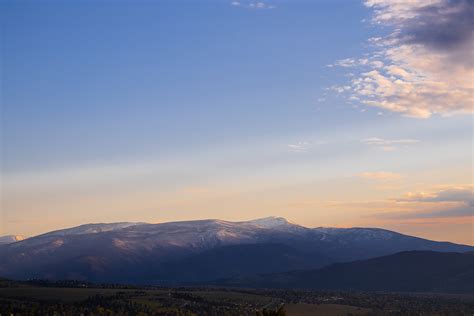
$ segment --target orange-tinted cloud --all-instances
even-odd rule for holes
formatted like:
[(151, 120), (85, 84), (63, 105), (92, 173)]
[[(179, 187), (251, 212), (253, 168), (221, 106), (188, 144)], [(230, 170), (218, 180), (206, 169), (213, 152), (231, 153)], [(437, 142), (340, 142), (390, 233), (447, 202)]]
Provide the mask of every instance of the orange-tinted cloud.
[(349, 99), (358, 101), (363, 104), (380, 108), (412, 117), (427, 118), (434, 114), (449, 115), (461, 113), (473, 113), (472, 101), (474, 97), (474, 81), (468, 78), (474, 78), (474, 63), (472, 55), (474, 36), (472, 32), (473, 26), (474, 2), (465, 0), (455, 1), (438, 0), (426, 1), (366, 0), (365, 5), (373, 10), (373, 23), (391, 27), (394, 31), (388, 36), (369, 39), (374, 48), (367, 58), (349, 58), (336, 62), (334, 66), (355, 67), (356, 74), (350, 82), (343, 85), (344, 89), (333, 88), (335, 91), (347, 95)]

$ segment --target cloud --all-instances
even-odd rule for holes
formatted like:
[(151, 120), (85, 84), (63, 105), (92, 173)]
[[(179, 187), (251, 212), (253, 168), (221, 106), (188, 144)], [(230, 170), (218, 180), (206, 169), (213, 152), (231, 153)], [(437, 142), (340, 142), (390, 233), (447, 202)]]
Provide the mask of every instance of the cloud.
[(377, 214), (376, 217), (381, 219), (392, 220), (404, 220), (427, 219), (442, 219), (451, 218), (474, 217), (474, 207), (467, 205), (461, 205), (459, 206), (447, 206), (442, 209), (438, 210), (431, 210), (425, 211), (425, 210), (389, 212)]
[(453, 221), (464, 222), (470, 218), (474, 221), (474, 194), (472, 185), (465, 185), (461, 186), (444, 186), (443, 188), (435, 190), (428, 190), (424, 192), (409, 192), (396, 198), (373, 200), (352, 200), (320, 201), (313, 205), (329, 210), (334, 209), (348, 211), (365, 215), (359, 215), (363, 217), (372, 218), (382, 221), (386, 224), (414, 222), (421, 223), (428, 219), (439, 222), (448, 221)]
[(403, 176), (399, 174), (391, 172), (379, 171), (377, 172), (366, 172), (359, 174), (359, 177), (366, 179), (381, 181), (385, 181), (398, 180), (402, 178)]
[(304, 141), (300, 141), (300, 142), (293, 144), (288, 144), (287, 147), (291, 150), (289, 151), (301, 153), (306, 152), (311, 148), (311, 143)]
[(367, 0), (364, 5), (373, 10), (372, 23), (390, 28), (393, 32), (387, 36), (369, 39), (373, 49), (366, 58), (349, 58), (338, 61), (331, 66), (354, 67), (357, 73), (350, 81), (350, 90), (345, 89), (337, 92), (359, 99), (362, 104), (381, 108), (408, 116), (420, 118), (427, 118), (434, 114), (449, 115), (474, 112), (472, 104), (474, 97), (474, 79), (474, 63), (473, 53), (474, 43), (474, 1), (466, 0), (397, 1), (389, 0)]
[(235, 7), (238, 7), (250, 9), (273, 9), (277, 7), (275, 6), (262, 1), (232, 1), (230, 4)]
[(377, 137), (373, 137), (369, 138), (363, 139), (360, 142), (366, 145), (380, 149), (384, 151), (394, 151), (400, 146), (405, 146), (415, 144), (420, 142), (419, 140), (415, 139), (394, 139), (392, 140), (379, 138)]
[(405, 195), (407, 196), (397, 201), (412, 202), (463, 202), (468, 205), (474, 206), (474, 191), (472, 186), (461, 186), (459, 187), (449, 187), (438, 191), (426, 193), (427, 192), (416, 192), (414, 193), (410, 192)]
[(376, 0), (366, 0), (365, 6), (375, 9), (373, 18), (373, 22), (379, 24), (386, 24), (398, 27), (396, 37), (399, 42), (409, 44), (421, 44), (429, 48), (442, 51), (446, 51), (450, 54), (467, 53), (460, 59), (452, 60), (463, 63), (465, 62), (473, 64), (471, 52), (473, 36), (472, 31), (474, 27), (474, 3), (470, 0), (452, 0), (410, 1)]
[(313, 149), (314, 149), (319, 146), (327, 145), (328, 143), (327, 141), (323, 140), (319, 140), (317, 141), (310, 142), (306, 141), (300, 141), (296, 143), (286, 145), (289, 150), (293, 152), (301, 153), (308, 152)]
[(474, 216), (474, 192), (472, 184), (465, 186), (459, 186), (447, 187), (437, 191), (427, 192), (409, 192), (402, 198), (394, 200), (394, 203), (405, 205), (409, 208), (414, 208), (414, 210), (400, 212), (390, 212), (377, 215), (378, 217), (388, 219), (412, 219), (435, 218), (468, 217)]
[(461, 206), (457, 207), (448, 208), (444, 210), (427, 212), (415, 212), (404, 214), (400, 214), (400, 218), (410, 219), (423, 218), (447, 218), (470, 217), (474, 217), (474, 207), (470, 206)]
[(345, 58), (347, 59), (342, 59), (337, 61), (333, 64), (328, 65), (328, 67), (332, 67), (336, 66), (348, 68), (352, 67), (361, 66), (369, 66), (369, 65), (374, 67), (377, 68), (383, 67), (383, 63), (377, 60), (370, 60), (366, 58), (355, 59), (353, 58)]

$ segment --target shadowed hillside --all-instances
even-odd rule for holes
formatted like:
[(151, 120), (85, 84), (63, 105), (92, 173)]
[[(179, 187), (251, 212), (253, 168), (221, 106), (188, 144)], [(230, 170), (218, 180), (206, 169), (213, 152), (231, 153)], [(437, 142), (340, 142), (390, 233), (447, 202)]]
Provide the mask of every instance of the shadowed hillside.
[(335, 264), (316, 270), (306, 270), (283, 273), (263, 275), (250, 278), (236, 278), (217, 282), (222, 285), (257, 287), (331, 289), (369, 291), (391, 291), (424, 292), (467, 293), (474, 293), (474, 253), (444, 253), (420, 251), (412, 251), (366, 260)]

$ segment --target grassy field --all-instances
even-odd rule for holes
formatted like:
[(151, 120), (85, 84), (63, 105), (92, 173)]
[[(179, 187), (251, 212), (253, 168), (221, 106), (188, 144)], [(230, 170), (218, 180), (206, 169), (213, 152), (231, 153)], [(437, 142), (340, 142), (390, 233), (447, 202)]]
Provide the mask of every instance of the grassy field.
[[(117, 289), (97, 289), (65, 288), (56, 288), (34, 287), (20, 287), (18, 288), (0, 288), (0, 297), (33, 299), (36, 300), (57, 300), (65, 302), (77, 302), (82, 301), (92, 296), (98, 295), (107, 296), (113, 295), (117, 293)], [(132, 291), (130, 290), (120, 290), (123, 291)]]

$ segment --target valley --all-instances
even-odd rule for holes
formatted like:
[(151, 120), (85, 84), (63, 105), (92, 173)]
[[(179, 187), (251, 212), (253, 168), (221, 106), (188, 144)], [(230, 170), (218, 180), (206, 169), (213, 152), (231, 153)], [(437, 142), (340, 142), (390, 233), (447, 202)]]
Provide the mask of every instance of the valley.
[(79, 282), (53, 282), (43, 281), (15, 282), (4, 280), (0, 282), (0, 314), (30, 315), (59, 313), (65, 315), (204, 315), (284, 315), (292, 316), (321, 315), (335, 316), (340, 315), (471, 315), (474, 311), (474, 295), (454, 295), (416, 294), (335, 291), (283, 290), (262, 290), (194, 287), (190, 288), (143, 287), (105, 284), (86, 284)]

